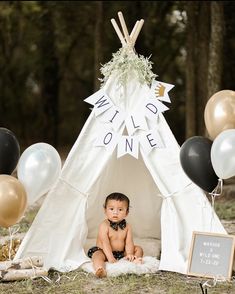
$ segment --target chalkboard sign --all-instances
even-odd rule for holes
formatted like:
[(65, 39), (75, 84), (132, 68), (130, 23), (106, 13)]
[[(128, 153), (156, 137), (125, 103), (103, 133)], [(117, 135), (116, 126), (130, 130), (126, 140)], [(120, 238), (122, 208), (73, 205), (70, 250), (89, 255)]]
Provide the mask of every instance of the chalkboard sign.
[(210, 233), (200, 232), (193, 232), (192, 241), (190, 251), (188, 269), (188, 275), (198, 276), (202, 277), (213, 278), (224, 278), (228, 280), (231, 278), (233, 262), (234, 255), (235, 241), (235, 236), (223, 234)]

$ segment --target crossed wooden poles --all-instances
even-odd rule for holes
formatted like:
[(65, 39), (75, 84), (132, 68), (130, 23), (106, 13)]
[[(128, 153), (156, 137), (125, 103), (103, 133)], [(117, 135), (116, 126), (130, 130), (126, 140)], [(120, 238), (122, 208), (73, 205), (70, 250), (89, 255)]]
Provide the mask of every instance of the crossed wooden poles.
[(144, 23), (144, 20), (142, 19), (136, 22), (133, 29), (132, 30), (130, 36), (123, 16), (122, 12), (118, 12), (119, 21), (120, 21), (123, 33), (123, 35), (119, 28), (114, 18), (111, 19), (111, 22), (120, 40), (123, 47), (127, 45), (128, 46), (134, 49), (135, 43), (139, 34)]

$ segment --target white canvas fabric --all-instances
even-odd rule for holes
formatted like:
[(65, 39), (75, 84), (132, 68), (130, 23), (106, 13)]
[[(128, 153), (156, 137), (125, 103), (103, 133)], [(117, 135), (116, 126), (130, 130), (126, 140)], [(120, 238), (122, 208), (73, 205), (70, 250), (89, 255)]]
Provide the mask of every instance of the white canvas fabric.
[[(128, 154), (117, 159), (117, 147), (113, 152), (109, 152), (105, 147), (94, 147), (98, 132), (103, 129), (102, 114), (96, 117), (93, 110), (86, 122), (77, 140), (71, 150), (64, 164), (60, 178), (48, 194), (33, 223), (26, 235), (17, 253), (15, 259), (31, 256), (43, 256), (46, 269), (54, 268), (60, 271), (72, 271), (91, 259), (87, 257), (85, 250), (87, 241), (95, 240), (99, 223), (104, 219), (103, 206), (105, 197), (112, 192), (120, 192), (125, 194), (130, 198), (131, 206), (127, 220), (132, 225), (135, 239), (161, 243), (161, 249), (159, 269), (186, 273), (190, 246), (193, 231), (224, 233), (226, 232), (211, 206), (204, 193), (184, 174), (179, 161), (179, 145), (161, 113), (156, 121), (147, 120), (149, 129), (156, 127), (166, 148), (156, 148), (147, 154), (140, 148), (138, 160)], [(114, 74), (104, 86), (104, 90), (111, 99), (114, 104), (127, 112), (141, 111), (143, 102), (150, 94), (150, 88), (146, 85), (141, 85), (135, 74), (131, 74), (126, 87), (120, 87)], [(122, 126), (117, 132), (124, 135), (126, 131)], [(157, 256), (158, 252), (152, 252), (152, 256)], [(138, 130), (137, 135), (143, 131)]]

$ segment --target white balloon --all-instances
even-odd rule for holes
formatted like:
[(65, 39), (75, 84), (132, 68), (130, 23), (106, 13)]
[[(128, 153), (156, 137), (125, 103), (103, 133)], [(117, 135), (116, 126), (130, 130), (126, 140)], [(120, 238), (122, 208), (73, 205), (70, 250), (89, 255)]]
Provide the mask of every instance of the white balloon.
[(18, 162), (17, 170), (17, 174), (19, 181), (23, 184), (26, 191), (28, 200), (28, 204), (31, 205), (39, 199), (43, 195), (48, 192), (53, 185), (59, 177), (61, 170), (62, 165), (60, 156), (57, 151), (54, 147), (46, 143), (36, 143), (27, 148), (22, 154)]
[(223, 179), (227, 179), (232, 177), (235, 176), (235, 129), (229, 129), (222, 132), (215, 138), (211, 148), (211, 161), (215, 172), (219, 178)]

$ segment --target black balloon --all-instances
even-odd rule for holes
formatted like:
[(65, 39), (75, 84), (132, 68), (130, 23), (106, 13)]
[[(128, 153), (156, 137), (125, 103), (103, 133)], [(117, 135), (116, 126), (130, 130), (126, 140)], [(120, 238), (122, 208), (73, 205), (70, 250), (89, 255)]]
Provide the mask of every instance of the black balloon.
[(17, 139), (13, 132), (5, 128), (0, 128), (0, 174), (6, 174), (10, 175), (14, 170), (16, 167), (19, 160), (20, 154), (20, 147)]
[(180, 159), (181, 165), (184, 171), (189, 178), (197, 185), (204, 190), (208, 192), (212, 192), (215, 187), (217, 186), (218, 182), (218, 178), (214, 171), (211, 161), (211, 151), (212, 141), (206, 138), (199, 136), (194, 136), (185, 141), (181, 147), (180, 152)]

